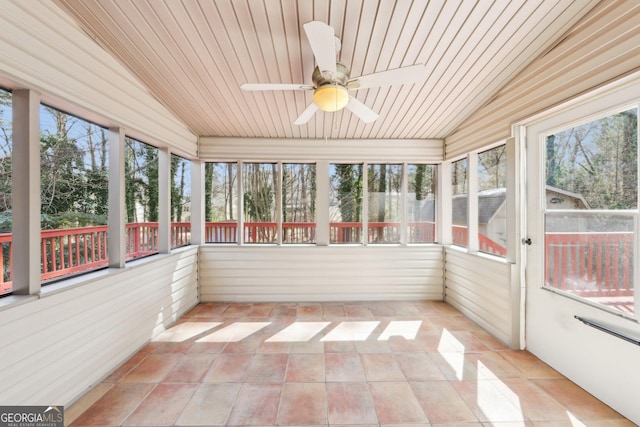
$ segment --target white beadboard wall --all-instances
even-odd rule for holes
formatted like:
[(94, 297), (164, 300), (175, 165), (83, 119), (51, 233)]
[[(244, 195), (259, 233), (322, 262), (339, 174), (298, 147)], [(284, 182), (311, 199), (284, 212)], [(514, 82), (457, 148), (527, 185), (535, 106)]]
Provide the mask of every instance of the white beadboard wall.
[(513, 295), (517, 290), (512, 289), (511, 271), (512, 265), (502, 260), (475, 254), (469, 254), (462, 250), (451, 248), (445, 248), (444, 260), (445, 276), (445, 301), (455, 307), (502, 342), (511, 347), (517, 348), (519, 328), (514, 325), (516, 313), (519, 303), (519, 295)]
[(71, 288), (51, 293), (40, 298), (0, 310), (0, 335), (2, 342), (0, 349), (0, 401), (3, 405), (69, 405), (107, 375), (153, 337), (175, 321), (198, 302), (197, 271), (198, 247), (180, 250), (170, 255), (160, 255), (138, 261), (122, 270), (94, 274), (103, 276)]
[(443, 160), (443, 141), (434, 139), (426, 140), (352, 140), (282, 139), (200, 137), (200, 159), (204, 161), (290, 161), (319, 160), (353, 162), (403, 162), (407, 161), (416, 162), (439, 162)]
[(392, 247), (374, 246), (231, 246), (205, 245), (200, 248), (199, 272), (201, 301), (327, 301), (380, 300), (443, 300), (443, 248), (439, 245)]
[(20, 88), (31, 89), (41, 92), (43, 102), (102, 125), (124, 127), (129, 135), (145, 142), (171, 147), (178, 153), (191, 157), (197, 157), (197, 136), (154, 98), (147, 91), (120, 63), (102, 49), (89, 37), (52, 1), (31, 1), (3, 0), (0, 10), (0, 84), (12, 89)]
[(511, 136), (511, 125), (524, 119), (636, 70), (640, 69), (640, 3), (636, 0), (601, 1), (589, 15), (570, 31), (565, 39), (547, 53), (533, 62), (498, 94), (491, 102), (470, 117), (468, 121), (445, 140), (445, 156), (449, 160)]

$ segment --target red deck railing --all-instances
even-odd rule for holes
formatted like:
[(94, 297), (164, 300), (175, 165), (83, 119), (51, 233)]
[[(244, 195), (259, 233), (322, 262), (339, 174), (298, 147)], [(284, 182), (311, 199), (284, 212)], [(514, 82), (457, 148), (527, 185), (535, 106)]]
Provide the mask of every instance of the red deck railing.
[[(633, 296), (633, 233), (547, 233), (545, 241), (545, 285), (586, 297), (624, 297)], [(107, 248), (107, 225), (59, 230), (46, 230), (42, 232), (41, 247), (41, 268), (43, 281), (102, 267), (108, 265)], [(126, 242), (127, 260), (158, 252), (158, 223), (133, 223), (126, 225)], [(12, 257), (12, 234), (0, 234), (0, 245), (2, 252), (0, 259), (0, 295), (11, 291)], [(315, 241), (316, 223), (282, 223), (283, 238), (286, 243), (307, 243)], [(276, 241), (277, 223), (244, 223), (244, 242), (263, 243), (272, 243)], [(233, 243), (237, 241), (237, 224), (233, 222), (206, 223), (205, 231), (207, 242), (220, 243)], [(362, 223), (330, 223), (331, 243), (360, 243), (362, 236)], [(400, 233), (400, 223), (368, 223), (368, 241), (383, 242), (398, 242)], [(409, 240), (414, 242), (435, 240), (435, 223), (408, 223)], [(173, 223), (171, 230), (172, 248), (188, 244), (190, 240), (190, 223)], [(483, 251), (505, 256), (507, 250), (485, 236), (480, 235), (480, 245)], [(466, 244), (466, 227), (453, 226), (454, 241), (459, 244)]]
[(546, 233), (545, 240), (546, 249), (545, 258), (545, 284), (550, 287), (567, 291), (584, 297), (633, 296), (633, 233), (627, 232), (599, 233)]
[[(481, 252), (502, 256), (506, 256), (506, 248), (483, 234), (479, 233), (479, 248)], [(463, 226), (456, 226), (455, 224), (452, 228), (452, 233), (453, 243), (460, 246), (467, 246), (468, 240), (468, 228)]]
[(46, 280), (65, 275), (98, 268), (108, 264), (107, 251), (107, 226), (92, 226), (79, 228), (41, 231), (41, 279)]
[[(244, 222), (244, 228), (243, 241), (247, 243), (277, 243), (277, 222)], [(315, 243), (316, 224), (308, 222), (284, 222), (282, 225), (283, 243)], [(330, 243), (362, 243), (362, 222), (342, 222), (340, 223), (330, 223)], [(205, 234), (207, 243), (237, 243), (237, 223), (232, 221), (206, 223)], [(396, 243), (400, 241), (400, 223), (370, 222), (368, 226), (368, 241), (379, 243)], [(410, 222), (408, 226), (408, 241), (414, 243), (428, 243), (435, 242), (435, 222)]]
[[(108, 226), (91, 226), (77, 228), (50, 230), (41, 231), (41, 280), (48, 281), (58, 278), (100, 268), (108, 265), (107, 244)], [(156, 253), (158, 252), (158, 223), (131, 223), (126, 225), (126, 256), (128, 260)], [(11, 292), (12, 286), (12, 261), (13, 257), (11, 233), (0, 233), (0, 246), (2, 250), (0, 258), (0, 295)], [(171, 243), (173, 248), (190, 244), (190, 223), (176, 222), (171, 225)]]

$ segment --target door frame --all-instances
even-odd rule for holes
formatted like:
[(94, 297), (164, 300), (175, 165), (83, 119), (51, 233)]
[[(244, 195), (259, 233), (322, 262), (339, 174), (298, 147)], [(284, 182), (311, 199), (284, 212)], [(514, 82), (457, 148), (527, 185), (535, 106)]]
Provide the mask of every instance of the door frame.
[[(525, 303), (523, 329), (525, 348), (587, 391), (627, 416), (638, 419), (637, 396), (640, 392), (640, 373), (637, 362), (640, 358), (640, 347), (581, 323), (574, 316), (584, 317), (625, 333), (640, 337), (640, 298), (635, 298), (635, 314), (632, 319), (608, 310), (596, 308), (591, 304), (544, 289), (544, 204), (544, 146), (541, 142), (542, 136), (580, 123), (599, 118), (626, 107), (637, 107), (640, 103), (640, 73), (634, 73), (615, 82), (598, 88), (514, 125), (514, 134), (519, 139), (518, 146), (521, 151), (519, 175), (522, 210), (518, 216), (522, 222), (522, 238), (531, 238), (531, 245), (523, 245), (520, 254), (520, 276), (524, 283)], [(640, 264), (638, 223), (636, 230), (634, 250), (634, 283), (638, 283)]]

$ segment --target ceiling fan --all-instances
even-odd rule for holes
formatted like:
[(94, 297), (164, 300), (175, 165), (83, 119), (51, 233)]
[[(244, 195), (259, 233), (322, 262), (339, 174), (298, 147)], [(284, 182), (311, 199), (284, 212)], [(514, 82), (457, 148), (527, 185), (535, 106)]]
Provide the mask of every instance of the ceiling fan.
[(423, 63), (351, 78), (349, 69), (336, 59), (341, 46), (340, 40), (335, 35), (334, 29), (325, 23), (318, 21), (313, 21), (303, 25), (317, 64), (312, 75), (313, 85), (301, 84), (276, 84), (246, 83), (239, 86), (244, 90), (250, 91), (273, 90), (314, 90), (313, 101), (300, 115), (293, 124), (300, 125), (307, 123), (317, 110), (329, 112), (339, 111), (345, 107), (367, 124), (378, 119), (378, 114), (354, 97), (348, 94), (348, 90), (353, 90), (397, 84), (411, 83), (428, 77)]

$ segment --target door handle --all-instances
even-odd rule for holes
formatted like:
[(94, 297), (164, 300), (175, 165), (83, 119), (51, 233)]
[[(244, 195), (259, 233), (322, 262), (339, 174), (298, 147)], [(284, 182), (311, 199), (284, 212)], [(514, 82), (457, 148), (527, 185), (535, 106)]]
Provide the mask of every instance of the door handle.
[(533, 244), (532, 243), (532, 242), (531, 238), (522, 238), (521, 242), (524, 246), (524, 244), (529, 245)]

